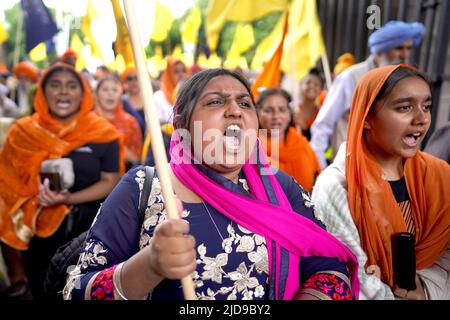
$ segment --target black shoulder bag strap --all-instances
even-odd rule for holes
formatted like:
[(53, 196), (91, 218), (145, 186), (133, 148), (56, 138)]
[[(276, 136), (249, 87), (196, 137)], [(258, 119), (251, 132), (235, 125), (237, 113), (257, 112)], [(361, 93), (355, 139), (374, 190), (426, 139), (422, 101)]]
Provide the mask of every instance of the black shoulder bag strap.
[(141, 226), (143, 222), (145, 215), (145, 211), (147, 207), (148, 203), (148, 200), (151, 192), (153, 179), (155, 174), (155, 168), (151, 166), (145, 166), (145, 178), (143, 187), (142, 191), (140, 195), (139, 204), (139, 221)]

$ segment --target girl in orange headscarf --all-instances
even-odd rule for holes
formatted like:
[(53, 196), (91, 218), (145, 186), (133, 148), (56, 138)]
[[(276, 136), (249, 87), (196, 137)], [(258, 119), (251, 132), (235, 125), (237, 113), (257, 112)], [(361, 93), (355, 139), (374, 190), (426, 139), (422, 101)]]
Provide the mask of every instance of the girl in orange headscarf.
[[(268, 138), (259, 136), (263, 143), (267, 143), (266, 146), (267, 153), (271, 160), (272, 165), (284, 171), (291, 176), (307, 191), (311, 192), (316, 176), (320, 173), (321, 169), (314, 152), (305, 137), (291, 126), (292, 120), (292, 112), (289, 106), (291, 99), (290, 95), (284, 90), (275, 88), (276, 89), (268, 89), (260, 93), (257, 104), (259, 123), (260, 129), (264, 129), (268, 130)], [(271, 132), (275, 129), (279, 129), (279, 141), (273, 141)], [(273, 147), (278, 148), (278, 154), (272, 153)]]
[(160, 123), (165, 123), (172, 122), (171, 117), (173, 113), (173, 108), (175, 101), (175, 93), (177, 86), (179, 82), (187, 77), (187, 71), (186, 67), (182, 61), (167, 57), (167, 66), (166, 70), (162, 73), (160, 82), (160, 86), (161, 90), (156, 91), (154, 94), (154, 98), (155, 106)]
[[(396, 296), (403, 299), (450, 299), (450, 277), (450, 196), (446, 185), (450, 179), (450, 168), (447, 163), (419, 150), (420, 143), (429, 129), (431, 117), (430, 112), (432, 102), (429, 84), (420, 73), (404, 65), (379, 68), (369, 72), (359, 82), (354, 95), (351, 108), (347, 144), (343, 144), (334, 163), (320, 175), (313, 193), (313, 199), (320, 216), (328, 226), (327, 230), (344, 242), (357, 256), (361, 269), (359, 273), (362, 297), (387, 299)], [(416, 289), (409, 291), (398, 286), (393, 271), (393, 253), (392, 236), (406, 231), (415, 238)]]
[[(124, 171), (123, 150), (123, 138), (109, 122), (92, 112), (93, 106), (90, 90), (86, 82), (74, 68), (66, 64), (55, 64), (47, 70), (41, 79), (34, 101), (36, 113), (17, 121), (11, 129), (0, 156), (0, 238), (3, 244), (6, 263), (10, 266), (10, 278), (13, 285), (12, 296), (20, 291), (16, 283), (23, 287), (25, 278), (20, 256), (16, 250), (28, 250), (29, 257), (36, 253), (32, 260), (33, 282), (37, 293), (41, 286), (50, 259), (57, 247), (66, 242), (67, 238), (46, 242), (45, 239), (38, 240), (35, 236), (45, 238), (66, 232), (58, 232), (63, 221), (67, 224), (68, 238), (78, 235), (89, 227), (102, 200), (110, 193)], [(62, 181), (62, 190), (50, 190), (48, 181), (38, 181), (43, 160), (53, 160), (68, 157), (68, 162), (73, 163), (73, 173), (75, 177), (71, 188)], [(29, 246), (32, 238), (35, 245)], [(66, 215), (71, 212), (66, 221)]]
[(116, 76), (110, 75), (100, 79), (96, 87), (96, 111), (102, 116), (107, 119), (124, 135), (125, 143), (125, 158), (128, 168), (139, 162), (142, 149), (142, 134), (137, 120), (123, 109), (123, 103), (121, 99), (122, 90), (120, 81)]

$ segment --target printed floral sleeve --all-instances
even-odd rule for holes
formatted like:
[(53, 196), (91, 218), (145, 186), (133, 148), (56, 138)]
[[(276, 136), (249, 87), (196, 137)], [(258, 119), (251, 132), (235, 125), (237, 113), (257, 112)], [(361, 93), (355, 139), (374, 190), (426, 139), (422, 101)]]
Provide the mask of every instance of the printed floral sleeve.
[(308, 294), (313, 296), (321, 300), (352, 300), (353, 298), (350, 282), (347, 276), (341, 273), (333, 271), (326, 272), (317, 273), (308, 278), (304, 284), (298, 296), (302, 294)]
[[(91, 240), (86, 243), (85, 248), (79, 259), (77, 266), (69, 272), (69, 277), (63, 292), (64, 299), (88, 299), (114, 299), (113, 292), (112, 276), (115, 266), (108, 267), (108, 262), (109, 258), (108, 251), (101, 242)], [(102, 290), (104, 294), (100, 294)]]
[(129, 171), (121, 180), (102, 205), (89, 232), (87, 241), (76, 266), (68, 272), (68, 278), (63, 293), (64, 299), (114, 299), (114, 291), (112, 279), (112, 274), (116, 265), (128, 259), (139, 250), (138, 240), (141, 227), (138, 212), (139, 195), (145, 178), (145, 173), (140, 166)]

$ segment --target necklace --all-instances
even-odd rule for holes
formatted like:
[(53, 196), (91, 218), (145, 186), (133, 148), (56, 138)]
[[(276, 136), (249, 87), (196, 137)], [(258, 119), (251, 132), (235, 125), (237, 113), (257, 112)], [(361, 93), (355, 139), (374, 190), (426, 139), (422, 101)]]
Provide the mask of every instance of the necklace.
[[(222, 240), (222, 247), (224, 251), (228, 254), (232, 252), (232, 239), (230, 238), (226, 238), (225, 240), (221, 233), (210, 212), (204, 201), (202, 201), (204, 208), (205, 206), (206, 211), (209, 216), (215, 227), (217, 232)], [(233, 223), (231, 220), (231, 224)]]

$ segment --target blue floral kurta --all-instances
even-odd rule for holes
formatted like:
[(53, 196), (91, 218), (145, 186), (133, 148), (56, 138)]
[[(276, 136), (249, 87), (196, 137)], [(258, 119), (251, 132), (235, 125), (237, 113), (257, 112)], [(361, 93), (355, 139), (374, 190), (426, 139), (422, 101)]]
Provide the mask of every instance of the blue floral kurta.
[[(85, 249), (76, 267), (70, 274), (64, 293), (65, 299), (115, 299), (112, 281), (112, 274), (116, 265), (124, 261), (149, 244), (155, 228), (160, 223), (167, 219), (159, 180), (155, 176), (143, 224), (139, 224), (138, 209), (139, 197), (145, 178), (143, 166), (131, 170), (125, 175), (104, 203), (90, 231)], [(264, 237), (247, 230), (226, 217), (206, 203), (183, 203), (184, 209), (183, 216), (190, 224), (190, 233), (196, 238), (197, 254), (197, 268), (193, 275), (198, 299), (212, 299), (245, 300), (268, 299), (269, 284), (268, 252)], [(345, 264), (333, 258), (303, 257), (300, 264), (300, 278), (305, 290), (313, 290), (316, 297), (338, 299), (351, 298), (351, 291), (348, 278), (349, 273)], [(313, 207), (308, 194), (290, 177), (280, 171), (275, 175), (286, 194), (294, 211), (312, 220), (319, 225), (324, 227), (314, 216)], [(148, 299), (163, 300), (183, 299), (180, 281), (164, 279), (146, 298)], [(237, 184), (203, 167), (199, 167), (207, 176), (224, 187), (237, 193), (254, 198), (249, 192), (245, 178), (242, 173)]]

